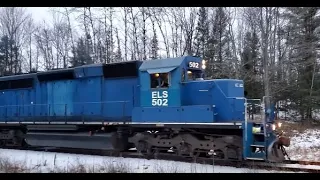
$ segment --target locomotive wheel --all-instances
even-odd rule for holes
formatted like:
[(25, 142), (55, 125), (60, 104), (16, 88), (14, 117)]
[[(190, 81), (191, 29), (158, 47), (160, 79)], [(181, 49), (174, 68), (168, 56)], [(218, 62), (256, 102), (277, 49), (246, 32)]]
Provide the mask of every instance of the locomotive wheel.
[(226, 156), (225, 160), (226, 159), (241, 160), (241, 156), (239, 156), (240, 149), (236, 147), (232, 146), (230, 146), (226, 148), (225, 151)]
[(29, 146), (26, 142), (27, 141), (23, 140), (22, 143), (21, 147), (26, 148), (30, 147)]
[(194, 158), (198, 158), (201, 154), (201, 150), (199, 149), (195, 149), (193, 152), (193, 156)]
[(201, 154), (201, 150), (199, 149), (195, 149), (192, 154), (193, 161), (196, 162), (198, 158), (199, 158)]
[(211, 151), (207, 154), (207, 156), (212, 158), (213, 157), (216, 159), (222, 160), (226, 158), (225, 152), (220, 149), (216, 149), (218, 150), (213, 151), (215, 152)]
[(149, 147), (148, 143), (145, 141), (139, 141), (137, 147), (137, 151), (143, 155), (143, 156), (147, 158), (151, 158), (154, 154), (155, 152), (156, 151), (151, 148), (153, 147)]
[(177, 152), (179, 156), (181, 156), (194, 157), (194, 151), (192, 150), (192, 146), (190, 144), (186, 143), (180, 143), (180, 144), (177, 149)]
[(5, 147), (6, 144), (6, 140), (0, 140), (0, 147)]

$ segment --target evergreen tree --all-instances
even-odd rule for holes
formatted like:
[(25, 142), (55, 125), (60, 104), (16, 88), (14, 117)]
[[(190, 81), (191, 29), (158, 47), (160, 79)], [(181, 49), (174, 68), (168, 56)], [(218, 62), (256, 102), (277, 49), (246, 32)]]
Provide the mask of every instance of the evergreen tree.
[(228, 39), (227, 32), (227, 25), (229, 20), (225, 12), (223, 7), (216, 8), (212, 31), (210, 34), (208, 42), (208, 49), (206, 52), (206, 57), (208, 57), (209, 62), (209, 66), (207, 69), (207, 74), (213, 78), (225, 78), (225, 70), (223, 67), (224, 60), (226, 60), (225, 56), (226, 50), (225, 52)]
[(87, 46), (84, 41), (86, 41), (82, 38), (79, 38), (79, 39), (76, 46), (74, 54), (75, 59), (74, 57), (71, 62), (71, 63), (73, 67), (79, 66), (92, 63), (92, 58), (89, 53), (88, 50)]
[(209, 36), (209, 29), (208, 16), (208, 12), (206, 7), (201, 7), (199, 8), (198, 17), (198, 21), (196, 31), (196, 40), (195, 42), (196, 56), (204, 57), (202, 58), (206, 59), (206, 54), (205, 52), (207, 48), (207, 43)]
[(116, 30), (116, 34), (117, 42), (117, 49), (115, 55), (115, 61), (117, 62), (122, 61), (122, 55), (121, 51), (120, 40), (117, 28)]
[(258, 77), (258, 67), (257, 63), (259, 58), (260, 60), (259, 53), (259, 40), (257, 35), (255, 32), (251, 33), (252, 32), (248, 32), (245, 34), (244, 43), (244, 47), (243, 51), (241, 55), (242, 67), (241, 71), (242, 79), (244, 80), (245, 88), (248, 94), (247, 93), (247, 98), (262, 98), (262, 94), (261, 87), (262, 85)]
[(21, 73), (21, 61), (19, 58), (19, 49), (14, 41), (9, 39), (8, 36), (5, 35), (1, 37), (0, 42), (0, 74), (3, 75), (9, 75), (14, 74)]
[(158, 51), (159, 49), (158, 44), (158, 40), (156, 32), (154, 30), (154, 34), (151, 41), (151, 51), (150, 56), (151, 54), (150, 58), (153, 59), (157, 59), (158, 57)]
[(318, 15), (319, 9), (318, 7), (293, 7), (291, 8), (287, 8), (288, 12), (287, 15), (289, 19), (290, 23), (289, 22), (290, 36), (291, 38), (289, 42), (292, 46), (294, 50), (292, 56), (293, 62), (296, 64), (297, 70), (298, 79), (296, 80), (297, 88), (293, 89), (291, 93), (295, 103), (300, 111), (303, 119), (312, 119), (312, 107), (319, 107), (320, 97), (319, 99), (320, 93), (319, 80), (315, 77), (315, 73), (317, 69), (316, 65), (317, 59), (317, 52), (319, 37), (316, 30), (320, 27), (320, 19)]

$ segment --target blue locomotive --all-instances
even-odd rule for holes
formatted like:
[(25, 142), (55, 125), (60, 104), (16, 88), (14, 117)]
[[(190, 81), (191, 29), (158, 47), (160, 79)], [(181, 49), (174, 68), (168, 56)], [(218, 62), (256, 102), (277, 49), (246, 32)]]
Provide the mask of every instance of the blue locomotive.
[(205, 80), (206, 61), (198, 57), (186, 56), (184, 57), (143, 61), (132, 61), (108, 64), (95, 64), (65, 69), (19, 75), (0, 77), (0, 146), (31, 146), (77, 148), (125, 151), (134, 147), (140, 152), (147, 156), (160, 152), (171, 150), (178, 155), (192, 157), (207, 156), (227, 160), (245, 160), (284, 161), (284, 155), (283, 146), (289, 146), (289, 140), (283, 137), (275, 131), (275, 123), (269, 106), (262, 106), (265, 113), (261, 114), (263, 120), (259, 122), (250, 121), (247, 115), (247, 101), (244, 95), (244, 86), (242, 80), (228, 79), (219, 79)]

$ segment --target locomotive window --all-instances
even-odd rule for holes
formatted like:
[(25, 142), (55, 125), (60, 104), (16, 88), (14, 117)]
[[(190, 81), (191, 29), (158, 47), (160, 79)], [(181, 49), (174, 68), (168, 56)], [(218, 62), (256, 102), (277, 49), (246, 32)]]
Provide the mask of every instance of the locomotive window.
[(181, 82), (184, 82), (185, 80), (185, 71), (186, 70), (182, 69), (181, 80)]
[(169, 73), (157, 73), (155, 74), (150, 74), (151, 84), (151, 88), (168, 88), (169, 86)]
[(195, 80), (201, 80), (203, 79), (203, 75), (202, 71), (196, 70), (188, 70), (187, 73), (188, 75), (187, 76), (188, 80), (194, 81)]

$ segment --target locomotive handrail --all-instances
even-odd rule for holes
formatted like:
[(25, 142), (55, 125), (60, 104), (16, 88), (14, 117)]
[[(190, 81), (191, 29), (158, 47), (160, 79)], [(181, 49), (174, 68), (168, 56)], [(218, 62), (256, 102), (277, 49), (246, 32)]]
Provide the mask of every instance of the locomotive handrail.
[[(23, 106), (27, 106), (42, 105), (64, 105), (68, 103), (55, 103), (53, 104), (32, 104), (16, 105), (10, 105), (0, 106), (0, 108), (3, 107), (12, 107)], [(129, 101), (103, 101), (99, 102), (72, 102), (72, 104), (86, 104), (93, 103), (91, 104), (96, 103), (111, 103), (124, 102), (122, 103), (131, 102)]]
[[(245, 104), (244, 102), (245, 108), (245, 129), (247, 129), (248, 123), (247, 107), (247, 100), (248, 99), (244, 98), (245, 100)], [(245, 141), (249, 140), (248, 139), (248, 135), (249, 134), (245, 133)]]
[[(106, 118), (105, 112), (109, 110), (113, 111), (115, 108), (122, 109), (120, 113), (121, 113), (120, 117), (126, 117), (126, 108), (128, 103), (132, 103), (129, 101), (103, 101), (99, 102), (83, 102), (63, 103), (41, 104), (34, 104), (12, 105), (0, 106), (0, 119), (6, 119), (4, 120), (13, 119), (17, 119), (29, 117), (37, 117), (48, 118), (53, 117), (53, 118), (57, 117), (66, 118), (79, 117), (82, 119), (87, 116)], [(99, 105), (96, 107), (100, 110), (97, 110), (94, 106), (91, 111), (86, 111), (90, 105), (92, 106)], [(75, 109), (74, 106), (79, 106)], [(119, 105), (112, 105), (114, 104), (121, 104)]]

